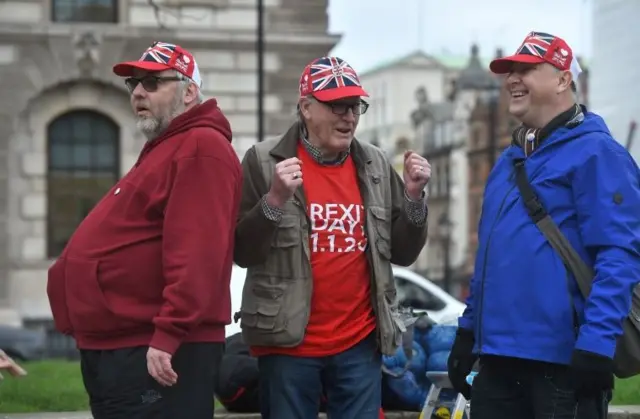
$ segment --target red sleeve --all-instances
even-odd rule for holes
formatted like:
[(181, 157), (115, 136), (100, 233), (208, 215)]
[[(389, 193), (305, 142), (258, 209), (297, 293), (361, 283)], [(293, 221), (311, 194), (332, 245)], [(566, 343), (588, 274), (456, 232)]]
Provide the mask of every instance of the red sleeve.
[(226, 250), (234, 244), (229, 242), (231, 235), (221, 233), (234, 228), (236, 215), (230, 201), (237, 193), (239, 172), (229, 163), (220, 158), (204, 156), (178, 158), (175, 164), (175, 177), (166, 207), (163, 230), (163, 267), (165, 280), (164, 303), (158, 315), (154, 318), (155, 330), (150, 346), (172, 354), (176, 351), (182, 340), (200, 321), (212, 298), (212, 290), (218, 287), (211, 283), (221, 278)]

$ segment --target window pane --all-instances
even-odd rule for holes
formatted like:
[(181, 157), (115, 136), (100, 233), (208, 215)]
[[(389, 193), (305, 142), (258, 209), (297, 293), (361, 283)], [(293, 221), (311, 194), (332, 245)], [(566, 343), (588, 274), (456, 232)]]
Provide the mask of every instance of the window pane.
[(118, 132), (117, 128), (113, 124), (107, 123), (105, 121), (99, 124), (95, 124), (91, 132), (92, 143), (96, 144), (101, 145), (113, 146), (113, 138), (118, 136)]
[(50, 148), (50, 170), (63, 169), (67, 169), (72, 167), (72, 147), (68, 145), (55, 145)]
[(59, 118), (52, 123), (49, 127), (49, 142), (53, 144), (64, 144), (72, 142), (71, 129), (71, 121), (66, 118)]
[(78, 168), (82, 168), (91, 169), (91, 144), (76, 144), (73, 148), (73, 163), (74, 167)]
[(102, 169), (112, 167), (117, 165), (116, 159), (117, 159), (115, 147), (111, 144), (104, 144), (102, 145), (98, 145), (95, 149), (96, 154), (95, 157), (95, 167)]
[(82, 220), (119, 178), (118, 152), (119, 148), (119, 130), (117, 125), (107, 117), (99, 113), (88, 111), (75, 111), (63, 115), (51, 123), (49, 127), (48, 222), (48, 257), (57, 257), (63, 249), (69, 238)]
[(92, 123), (96, 125), (99, 121), (94, 118), (91, 118), (91, 115), (83, 114), (77, 117), (73, 118), (72, 124), (73, 142), (76, 143), (91, 143), (92, 127)]
[(52, 12), (53, 20), (57, 22), (84, 22), (107, 23), (117, 23), (117, 0), (52, 0)]

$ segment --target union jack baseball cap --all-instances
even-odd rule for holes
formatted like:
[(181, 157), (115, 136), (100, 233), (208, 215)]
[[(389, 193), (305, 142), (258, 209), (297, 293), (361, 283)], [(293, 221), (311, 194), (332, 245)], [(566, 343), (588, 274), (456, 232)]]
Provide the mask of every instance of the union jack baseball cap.
[(363, 89), (358, 76), (354, 69), (345, 61), (337, 57), (322, 57), (314, 60), (306, 66), (301, 76), (299, 86), (299, 93), (301, 98), (310, 95), (322, 102), (333, 101), (348, 97), (362, 96), (369, 97), (368, 93)]
[(177, 71), (190, 79), (199, 87), (203, 84), (198, 66), (193, 55), (186, 50), (177, 45), (163, 42), (154, 42), (142, 55), (139, 60), (120, 63), (113, 66), (113, 72), (120, 77), (132, 77), (135, 69), (138, 69), (151, 72), (157, 72), (172, 69)]
[(561, 38), (547, 33), (539, 32), (530, 32), (526, 37), (521, 45), (513, 55), (493, 60), (490, 64), (490, 70), (496, 74), (505, 74), (510, 72), (514, 63), (526, 63), (533, 64), (548, 63), (560, 70), (572, 72), (573, 81), (577, 83), (578, 77), (582, 71), (577, 59), (573, 55), (573, 51), (566, 42)]

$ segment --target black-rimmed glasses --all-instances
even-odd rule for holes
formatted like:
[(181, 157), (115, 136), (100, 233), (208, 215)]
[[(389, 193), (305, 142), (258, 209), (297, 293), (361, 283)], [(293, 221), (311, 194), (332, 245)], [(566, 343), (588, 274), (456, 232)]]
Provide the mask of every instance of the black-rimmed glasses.
[(320, 103), (330, 108), (334, 114), (339, 115), (346, 115), (350, 109), (354, 115), (361, 115), (365, 113), (369, 107), (368, 103), (362, 100), (355, 102), (332, 101), (330, 102), (320, 101), (315, 99)]
[(134, 77), (130, 77), (125, 79), (125, 84), (130, 92), (131, 94), (140, 83), (144, 90), (151, 93), (157, 91), (160, 84), (170, 81), (181, 81), (182, 78), (175, 76), (159, 76), (148, 75), (138, 78)]

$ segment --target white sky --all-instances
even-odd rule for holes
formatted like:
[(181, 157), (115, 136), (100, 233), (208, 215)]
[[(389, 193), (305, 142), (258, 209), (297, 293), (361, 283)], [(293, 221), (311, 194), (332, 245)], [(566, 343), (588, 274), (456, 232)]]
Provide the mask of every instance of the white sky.
[(402, 56), (417, 49), (422, 49), (431, 54), (468, 55), (472, 42), (479, 42), (481, 55), (492, 58), (497, 47), (502, 47), (506, 53), (513, 52), (520, 44), (526, 34), (533, 30), (551, 33), (565, 39), (573, 49), (576, 55), (590, 56), (591, 42), (591, 23), (590, 0), (413, 0), (329, 0), (330, 32), (342, 34), (342, 39), (332, 53), (346, 60), (359, 72), (391, 59)]

